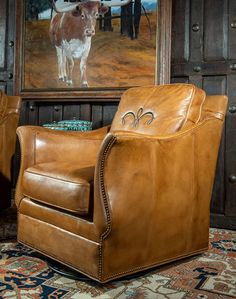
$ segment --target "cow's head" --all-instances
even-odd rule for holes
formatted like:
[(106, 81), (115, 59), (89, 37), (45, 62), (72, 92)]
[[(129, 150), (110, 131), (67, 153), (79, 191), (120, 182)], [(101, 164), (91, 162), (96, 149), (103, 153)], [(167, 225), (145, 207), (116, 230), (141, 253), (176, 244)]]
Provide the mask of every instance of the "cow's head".
[(82, 23), (82, 27), (84, 28), (84, 35), (87, 36), (93, 36), (95, 33), (96, 21), (99, 16), (99, 15), (104, 14), (108, 11), (108, 7), (101, 5), (100, 1), (85, 1), (78, 3), (78, 4), (72, 14), (74, 17), (78, 17), (80, 18)]
[(82, 26), (80, 27), (84, 29), (84, 36), (85, 36), (89, 37), (95, 35), (96, 20), (99, 16), (104, 14), (108, 11), (108, 7), (101, 4), (101, 2), (97, 0), (87, 0), (81, 1), (71, 4), (67, 6), (63, 9), (58, 9), (55, 4), (54, 0), (53, 0), (53, 4), (54, 10), (58, 13), (71, 13), (72, 16), (78, 18), (82, 24), (79, 24)]

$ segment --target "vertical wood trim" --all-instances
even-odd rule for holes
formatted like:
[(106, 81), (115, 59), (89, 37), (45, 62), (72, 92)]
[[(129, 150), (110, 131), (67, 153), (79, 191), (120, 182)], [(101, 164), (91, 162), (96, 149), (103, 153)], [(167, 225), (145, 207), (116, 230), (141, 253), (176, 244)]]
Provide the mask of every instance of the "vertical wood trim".
[(172, 23), (175, 25), (172, 27), (171, 38), (171, 43), (172, 41), (171, 48), (172, 48), (171, 59), (172, 63), (185, 63), (189, 61), (189, 56), (190, 52), (189, 50), (190, 44), (189, 40), (190, 36), (189, 29), (190, 25), (190, 0), (180, 0), (177, 2), (173, 1), (172, 6)]
[(1, 1), (0, 16), (0, 47), (1, 51), (0, 52), (0, 68), (3, 69), (6, 67), (6, 49), (5, 47), (6, 43), (6, 39), (7, 31), (6, 33), (7, 27), (7, 6), (6, 1)]
[[(203, 40), (204, 22), (203, 18), (204, 12), (204, 0), (200, 0), (196, 1), (191, 1), (191, 7), (190, 14), (191, 16), (189, 24), (189, 28), (188, 32), (190, 36), (190, 46), (189, 44), (190, 50), (190, 61), (192, 62), (201, 63), (201, 62), (203, 58)], [(194, 30), (194, 26), (198, 25), (199, 29), (198, 30)]]
[(19, 95), (21, 90), (22, 66), (23, 62), (22, 61), (23, 55), (21, 47), (22, 43), (23, 33), (22, 35), (23, 29), (23, 21), (24, 17), (23, 2), (25, 1), (16, 1), (16, 8), (15, 6), (16, 12), (16, 23), (15, 38), (16, 36), (15, 43), (15, 49), (14, 70), (15, 77), (14, 82), (14, 87), (13, 92), (15, 95)]
[(15, 1), (11, 0), (9, 0), (8, 5), (8, 13), (7, 11), (8, 17), (7, 24), (8, 29), (7, 33), (7, 41), (6, 46), (8, 50), (7, 53), (7, 57), (8, 69), (11, 73), (13, 71), (14, 63), (14, 45), (10, 47), (10, 42), (13, 41), (15, 45), (14, 39), (15, 33)]
[(158, 24), (157, 37), (156, 48), (157, 54), (156, 52), (157, 62), (156, 64), (157, 68), (156, 73), (155, 84), (162, 84), (169, 83), (170, 81), (171, 58), (171, 27), (172, 5), (172, 0), (160, 0), (158, 8)]
[[(185, 34), (184, 51), (184, 57), (186, 61), (189, 61), (190, 53), (190, 32), (191, 28), (190, 17), (190, 0), (186, 1), (186, 10), (185, 15), (186, 13), (185, 19)], [(188, 17), (188, 19), (186, 19), (187, 15)]]
[[(228, 37), (228, 1), (224, 0), (219, 0), (215, 3), (217, 1), (211, 0), (204, 0), (204, 36), (203, 59), (206, 61), (221, 61), (227, 59)], [(213, 20), (218, 20), (214, 22)]]
[(91, 118), (93, 125), (93, 129), (98, 129), (96, 128), (102, 127), (103, 123), (103, 108), (101, 104), (98, 105), (94, 104), (96, 105), (92, 105), (92, 120)]
[(81, 111), (81, 119), (83, 120), (90, 121), (91, 119), (91, 105), (89, 104), (81, 104), (80, 113)]
[(228, 29), (229, 27), (228, 36), (228, 46), (229, 44), (228, 51), (228, 59), (236, 59), (236, 26), (235, 28), (236, 20), (236, 1), (234, 0), (229, 0), (228, 13)]

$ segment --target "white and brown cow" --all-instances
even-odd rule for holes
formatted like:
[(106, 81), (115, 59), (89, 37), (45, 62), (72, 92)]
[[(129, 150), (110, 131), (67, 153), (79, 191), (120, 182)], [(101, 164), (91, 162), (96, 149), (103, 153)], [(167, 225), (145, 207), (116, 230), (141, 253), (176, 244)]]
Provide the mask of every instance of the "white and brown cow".
[(51, 21), (49, 33), (51, 41), (56, 48), (58, 63), (58, 75), (60, 80), (66, 81), (67, 85), (73, 85), (72, 77), (74, 62), (74, 58), (80, 59), (80, 84), (83, 88), (88, 86), (86, 72), (86, 64), (91, 45), (91, 39), (95, 32), (96, 20), (100, 14), (104, 14), (108, 10), (107, 6), (101, 5), (100, 1), (85, 1), (71, 4), (63, 9), (58, 9), (53, 1), (53, 6), (56, 13)]
[(51, 21), (49, 33), (52, 42), (56, 47), (58, 62), (58, 72), (59, 80), (66, 81), (67, 85), (73, 85), (72, 77), (74, 64), (74, 58), (80, 59), (80, 82), (82, 87), (87, 87), (88, 85), (86, 73), (86, 68), (87, 58), (89, 54), (91, 45), (91, 39), (95, 32), (96, 20), (99, 15), (108, 12), (108, 7), (115, 6), (122, 6), (127, 4), (132, 0), (77, 0), (78, 2), (68, 5), (62, 9), (58, 9), (55, 4), (54, 0), (52, 0), (53, 7), (56, 13)]

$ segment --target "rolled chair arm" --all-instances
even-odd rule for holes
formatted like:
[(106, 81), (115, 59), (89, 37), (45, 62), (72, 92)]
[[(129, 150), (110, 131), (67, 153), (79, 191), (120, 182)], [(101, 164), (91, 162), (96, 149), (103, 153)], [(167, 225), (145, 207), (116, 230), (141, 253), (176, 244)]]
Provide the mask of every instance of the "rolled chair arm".
[(22, 179), (25, 169), (36, 164), (57, 161), (65, 161), (85, 165), (95, 165), (95, 163), (101, 143), (108, 131), (110, 127), (105, 127), (93, 131), (79, 132), (58, 131), (37, 126), (22, 126), (17, 129), (17, 136), (18, 134), (21, 150), (21, 165), (17, 183), (16, 194), (16, 204), (18, 205), (20, 201), (23, 197), (21, 188), (22, 184)]
[[(180, 240), (176, 249), (177, 255), (181, 248), (190, 248), (194, 252), (197, 243), (202, 248), (207, 249), (210, 200), (214, 175), (216, 158), (219, 146), (222, 125), (223, 121), (213, 118), (196, 125), (191, 129), (168, 136), (151, 136), (126, 132), (115, 132), (108, 134), (106, 147), (99, 157), (99, 162), (96, 172), (94, 219), (95, 225), (103, 229), (102, 242), (106, 243), (105, 248), (114, 248), (114, 256), (110, 256), (110, 260), (116, 260), (115, 255), (122, 256), (124, 265), (130, 262), (128, 257), (137, 255), (137, 248), (143, 248), (148, 245), (154, 252), (161, 251), (160, 255), (165, 259), (165, 252), (161, 249), (166, 240), (171, 244), (176, 240)], [(159, 243), (153, 245), (153, 236), (158, 236)], [(126, 249), (129, 255), (121, 255)], [(142, 265), (141, 256), (137, 257)], [(191, 236), (195, 236), (195, 242)], [(104, 264), (105, 268), (110, 266)], [(145, 266), (145, 256), (143, 262)]]

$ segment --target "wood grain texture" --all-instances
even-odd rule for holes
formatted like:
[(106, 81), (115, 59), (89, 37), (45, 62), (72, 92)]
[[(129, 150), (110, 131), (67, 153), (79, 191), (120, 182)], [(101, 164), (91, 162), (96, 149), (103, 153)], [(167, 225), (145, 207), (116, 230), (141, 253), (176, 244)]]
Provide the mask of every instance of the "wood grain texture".
[[(181, 34), (174, 36), (174, 43), (172, 49), (172, 54), (171, 82), (190, 82), (204, 89), (207, 94), (227, 94), (229, 98), (229, 106), (236, 106), (236, 96), (235, 92), (236, 84), (236, 60), (235, 52), (236, 22), (235, 25), (236, 4), (234, 0), (175, 0), (173, 7), (173, 16), (172, 31)], [(212, 193), (211, 212), (211, 225), (217, 227), (222, 227), (235, 229), (236, 203), (235, 205), (236, 191), (236, 183), (231, 183), (229, 177), (236, 174), (236, 143), (235, 126), (236, 122), (235, 113), (227, 112), (224, 131), (223, 130), (221, 145), (219, 153), (214, 185)], [(184, 59), (186, 51), (185, 49), (189, 49), (189, 59)], [(183, 14), (182, 21), (178, 22), (181, 9)], [(184, 38), (187, 34), (190, 38)]]

